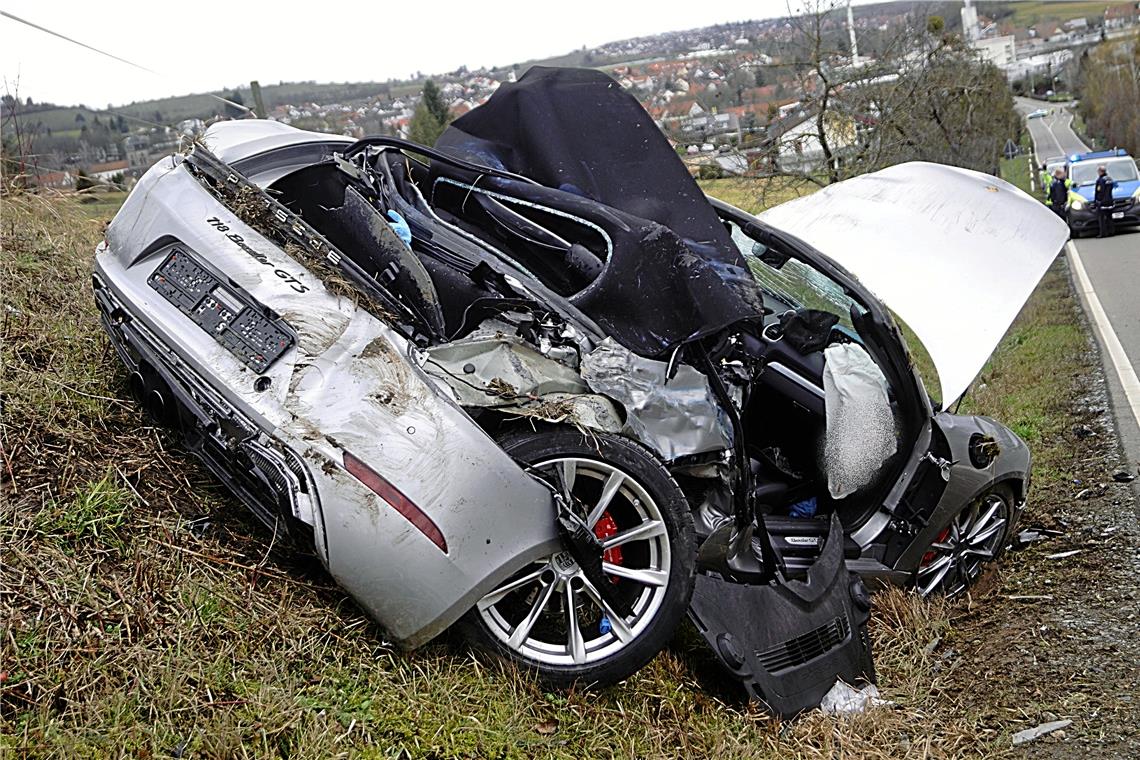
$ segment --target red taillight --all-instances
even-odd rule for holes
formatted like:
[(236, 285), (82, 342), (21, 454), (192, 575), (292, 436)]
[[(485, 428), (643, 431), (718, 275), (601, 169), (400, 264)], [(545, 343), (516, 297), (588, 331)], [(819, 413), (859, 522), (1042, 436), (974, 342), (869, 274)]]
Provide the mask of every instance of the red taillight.
[(437, 525), (416, 505), (392, 484), (359, 459), (346, 451), (343, 455), (344, 465), (347, 471), (363, 483), (389, 505), (403, 516), (445, 553), (448, 551), (446, 540)]

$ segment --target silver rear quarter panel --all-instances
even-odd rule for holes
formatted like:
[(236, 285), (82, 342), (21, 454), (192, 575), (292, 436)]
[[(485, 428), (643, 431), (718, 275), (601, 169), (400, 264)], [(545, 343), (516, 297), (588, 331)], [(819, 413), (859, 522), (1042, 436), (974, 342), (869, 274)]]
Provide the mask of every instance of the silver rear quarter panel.
[[(288, 446), (303, 459), (315, 485), (317, 499), (312, 515), (296, 515), (313, 525), (317, 552), (338, 582), (404, 647), (414, 647), (437, 635), (512, 572), (559, 547), (550, 492), (526, 473), (416, 365), (415, 350), (399, 333), (348, 299), (331, 293), (316, 276), (222, 205), (174, 157), (161, 161), (144, 176), (110, 226), (96, 257), (95, 272), (127, 314), (156, 339), (180, 373), (200, 379), (277, 445)], [(147, 280), (176, 244), (213, 268), (232, 285), (278, 313), (297, 332), (297, 343), (269, 367), (256, 390), (257, 375), (147, 284)], [(396, 486), (438, 526), (446, 541), (446, 553), (344, 468), (344, 453), (348, 451)]]

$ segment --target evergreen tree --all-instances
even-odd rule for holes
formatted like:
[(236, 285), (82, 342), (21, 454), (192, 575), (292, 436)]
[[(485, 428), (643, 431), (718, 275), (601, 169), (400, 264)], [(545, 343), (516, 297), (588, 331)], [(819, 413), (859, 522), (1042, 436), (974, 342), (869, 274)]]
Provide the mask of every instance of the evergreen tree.
[(409, 125), (408, 139), (425, 146), (432, 146), (443, 131), (445, 127), (434, 115), (424, 99), (417, 107)]
[(442, 92), (432, 79), (428, 79), (425, 84), (422, 93), (422, 101), (435, 119), (437, 123), (445, 127), (451, 122), (450, 110), (443, 98)]

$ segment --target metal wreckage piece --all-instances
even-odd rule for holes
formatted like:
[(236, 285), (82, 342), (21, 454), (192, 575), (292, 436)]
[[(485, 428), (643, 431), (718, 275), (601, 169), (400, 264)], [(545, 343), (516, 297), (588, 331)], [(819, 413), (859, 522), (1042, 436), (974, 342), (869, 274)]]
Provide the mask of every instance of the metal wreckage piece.
[[(766, 705), (773, 713), (791, 717), (818, 704), (837, 679), (856, 685), (875, 681), (867, 625), (870, 615), (870, 593), (857, 575), (848, 571), (844, 562), (844, 534), (837, 517), (831, 518), (820, 556), (801, 579), (788, 577), (771, 547), (765, 529), (753, 519), (747, 506), (739, 519), (714, 530), (702, 545), (689, 617), (729, 675), (738, 680), (749, 697)], [(519, 326), (503, 319), (489, 319), (467, 337), (425, 351), (424, 370), (450, 388), (459, 404), (608, 432), (622, 432), (654, 448), (665, 461), (733, 447), (731, 421), (717, 403), (707, 377), (691, 365), (679, 365), (671, 378), (666, 363), (638, 357), (608, 338), (577, 361), (577, 352), (565, 351), (546, 356), (516, 335)]]

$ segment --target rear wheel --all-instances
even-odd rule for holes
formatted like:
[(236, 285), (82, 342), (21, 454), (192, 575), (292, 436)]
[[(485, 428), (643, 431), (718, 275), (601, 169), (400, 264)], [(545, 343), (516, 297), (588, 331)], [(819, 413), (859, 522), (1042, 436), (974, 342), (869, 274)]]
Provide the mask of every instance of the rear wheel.
[(1011, 527), (1013, 496), (1006, 486), (1000, 486), (974, 500), (945, 526), (923, 557), (915, 576), (915, 588), (924, 596), (936, 594), (954, 597), (964, 593), (981, 575), (984, 564), (997, 558), (1004, 550)]
[[(600, 433), (586, 435), (574, 429), (556, 428), (513, 435), (501, 442), (502, 448), (561, 493), (601, 542), (603, 582), (609, 586), (599, 590), (568, 551), (557, 552), (524, 568), (481, 599), (463, 621), (468, 634), (478, 645), (536, 671), (543, 681), (556, 687), (575, 683), (605, 685), (622, 680), (646, 664), (668, 642), (685, 613), (693, 587), (695, 540), (691, 515), (682, 491), (657, 459), (643, 447), (626, 439)], [(619, 613), (610, 602), (617, 601), (626, 614)]]

